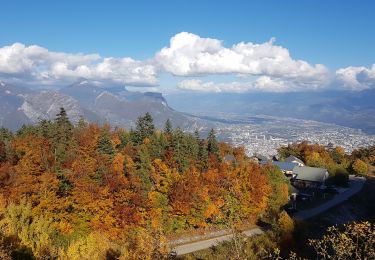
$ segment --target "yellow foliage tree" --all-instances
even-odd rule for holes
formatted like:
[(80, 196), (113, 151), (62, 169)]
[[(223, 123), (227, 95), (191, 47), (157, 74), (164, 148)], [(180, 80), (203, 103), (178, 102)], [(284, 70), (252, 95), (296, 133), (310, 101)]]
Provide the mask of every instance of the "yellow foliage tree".
[(52, 244), (54, 244), (53, 240), (56, 232), (54, 223), (51, 218), (47, 218), (45, 215), (33, 216), (31, 204), (27, 202), (23, 199), (18, 205), (11, 203), (5, 210), (2, 215), (2, 218), (0, 222), (0, 227), (6, 235), (10, 235), (17, 236), (20, 240), (22, 245), (31, 249), (35, 257), (40, 258), (54, 258), (57, 254), (57, 248)]
[(71, 243), (66, 250), (60, 250), (59, 255), (59, 259), (68, 260), (81, 260), (102, 259), (106, 259), (107, 252), (111, 249), (111, 245), (109, 241), (106, 237), (101, 234), (97, 233), (92, 233), (87, 236), (76, 240)]
[(364, 175), (365, 174), (368, 172), (368, 165), (363, 161), (359, 159), (358, 159), (353, 163), (352, 167), (356, 174)]
[(278, 225), (282, 234), (290, 234), (293, 232), (294, 228), (294, 222), (288, 214), (284, 211), (282, 211), (279, 215), (278, 221)]
[(125, 156), (121, 153), (117, 153), (114, 158), (112, 163), (113, 169), (116, 175), (123, 176), (124, 174), (124, 168)]

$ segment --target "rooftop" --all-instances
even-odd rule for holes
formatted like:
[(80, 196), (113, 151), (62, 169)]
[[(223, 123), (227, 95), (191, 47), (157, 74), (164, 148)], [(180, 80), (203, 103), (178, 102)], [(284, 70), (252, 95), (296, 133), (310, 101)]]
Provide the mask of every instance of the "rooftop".
[(272, 164), (279, 167), (282, 171), (293, 171), (294, 167), (298, 166), (298, 164), (293, 162), (285, 162), (273, 161)]
[(289, 156), (289, 157), (285, 159), (285, 162), (295, 162), (299, 163), (304, 164), (303, 161), (296, 157), (292, 155)]
[(301, 180), (317, 182), (324, 182), (326, 178), (327, 172), (327, 170), (323, 168), (310, 167), (304, 166), (295, 166), (292, 173), (296, 175), (295, 179), (297, 180)]
[(261, 164), (265, 165), (267, 164), (271, 164), (276, 166), (281, 169), (279, 170), (286, 171), (293, 171), (294, 167), (299, 165), (297, 164), (299, 163), (292, 162), (288, 162), (274, 161), (268, 160), (270, 161), (261, 161)]

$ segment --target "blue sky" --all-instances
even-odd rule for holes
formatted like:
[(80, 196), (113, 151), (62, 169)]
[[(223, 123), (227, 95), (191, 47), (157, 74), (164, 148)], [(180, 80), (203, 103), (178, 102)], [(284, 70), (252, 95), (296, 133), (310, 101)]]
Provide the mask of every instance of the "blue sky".
[[(31, 1), (5, 0), (1, 4), (0, 22), (2, 26), (0, 41), (0, 47), (9, 46), (18, 41), (26, 46), (37, 45), (47, 49), (52, 52), (77, 53), (91, 54), (96, 52), (102, 57), (129, 57), (141, 61), (153, 59), (155, 54), (164, 47), (168, 47), (171, 38), (181, 32), (188, 32), (203, 38), (210, 38), (222, 41), (223, 47), (228, 48), (241, 42), (259, 44), (267, 42), (273, 37), (277, 38), (273, 44), (288, 49), (292, 60), (302, 60), (312, 65), (323, 64), (333, 74), (341, 68), (365, 66), (367, 70), (355, 70), (355, 73), (364, 73), (366, 77), (366, 89), (372, 84), (372, 72), (371, 67), (375, 62), (375, 20), (373, 16), (375, 9), (375, 1), (219, 1), (76, 1)], [(185, 80), (199, 80), (201, 85), (208, 82), (219, 83), (223, 81), (231, 81), (242, 82), (244, 78), (268, 76), (273, 80), (282, 78), (278, 72), (272, 73), (263, 70), (259, 72), (245, 74), (235, 69), (225, 73), (209, 72), (204, 69), (182, 75), (173, 76), (175, 71), (163, 69), (157, 72), (158, 86), (168, 82), (172, 84)], [(299, 80), (292, 84), (305, 84)], [(333, 85), (331, 81), (325, 85)], [(133, 84), (131, 80), (125, 83)], [(202, 78), (203, 74), (208, 78)], [(223, 90), (228, 86), (222, 86)]]

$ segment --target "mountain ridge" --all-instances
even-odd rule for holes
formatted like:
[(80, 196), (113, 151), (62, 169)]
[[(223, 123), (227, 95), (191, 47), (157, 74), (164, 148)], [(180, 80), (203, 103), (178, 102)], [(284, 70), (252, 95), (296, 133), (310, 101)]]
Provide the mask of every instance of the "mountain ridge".
[[(188, 93), (170, 94), (166, 96), (169, 104), (179, 111), (182, 111), (193, 114), (201, 114), (201, 111), (206, 111), (206, 116), (213, 112), (234, 113), (239, 114), (264, 115), (280, 117), (287, 117), (308, 120), (313, 120), (326, 123), (331, 123), (347, 127), (360, 129), (370, 134), (375, 134), (375, 89), (370, 89), (358, 92), (352, 91), (299, 92), (277, 93)], [(194, 102), (194, 106), (189, 105)]]
[(88, 121), (101, 123), (110, 122), (113, 126), (132, 128), (138, 117), (148, 112), (153, 116), (156, 126), (162, 128), (166, 120), (170, 119), (174, 125), (185, 129), (189, 127), (200, 126), (199, 119), (180, 113), (169, 107), (168, 103), (161, 93), (153, 92), (132, 92), (123, 87), (110, 87), (104, 88), (84, 80), (58, 90), (32, 90), (25, 87), (19, 87), (2, 82), (0, 88), (0, 126), (16, 130), (24, 124), (35, 123), (43, 119), (52, 120), (58, 112), (60, 107), (64, 107), (69, 117), (73, 123), (77, 123), (82, 116)]

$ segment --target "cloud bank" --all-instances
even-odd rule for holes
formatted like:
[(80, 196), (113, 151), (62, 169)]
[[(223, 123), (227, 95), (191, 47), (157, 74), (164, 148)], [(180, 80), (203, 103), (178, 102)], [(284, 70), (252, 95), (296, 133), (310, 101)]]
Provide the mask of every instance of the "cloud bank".
[(302, 60), (293, 60), (290, 56), (288, 50), (280, 46), (273, 45), (274, 39), (261, 44), (246, 43), (242, 42), (234, 45), (230, 48), (224, 47), (221, 41), (216, 39), (202, 38), (194, 34), (183, 32), (171, 38), (169, 47), (165, 47), (161, 51), (157, 53), (155, 59), (163, 66), (164, 70), (178, 76), (189, 76), (209, 74), (226, 74), (231, 73), (257, 75), (267, 75), (277, 77), (282, 77), (293, 78), (300, 77), (305, 79), (314, 78), (325, 78), (327, 70), (323, 64), (312, 65)]
[[(175, 76), (181, 81), (176, 85), (180, 89), (194, 91), (217, 92), (237, 92), (260, 91), (277, 92), (313, 90), (334, 88), (338, 89), (363, 90), (375, 87), (375, 63), (371, 68), (361, 67), (352, 67), (342, 68), (332, 73), (326, 66), (319, 64), (311, 64), (303, 60), (296, 60), (291, 57), (289, 50), (281, 46), (275, 45), (275, 39), (259, 44), (248, 42), (241, 42), (229, 47), (224, 46), (223, 42), (217, 39), (203, 38), (192, 33), (182, 32), (172, 37), (169, 45), (156, 52), (155, 56), (147, 60), (136, 60), (130, 57), (102, 57), (97, 54), (75, 54), (49, 51), (48, 49), (34, 45), (28, 46), (18, 43), (0, 48), (0, 79), (6, 81), (21, 82), (28, 85), (49, 86), (63, 86), (74, 82), (83, 78), (103, 84), (117, 84), (131, 86), (141, 86), (154, 87), (160, 84), (158, 80), (161, 73), (167, 73)], [(205, 81), (205, 77), (224, 74), (233, 77), (233, 82), (221, 82)]]
[(348, 88), (354, 90), (363, 90), (373, 88), (375, 88), (375, 64), (373, 64), (371, 68), (367, 68), (362, 66), (360, 67), (349, 67), (340, 69), (336, 71), (336, 77), (338, 84), (338, 85), (342, 85), (343, 87)]
[(227, 83), (216, 83), (211, 81), (205, 82), (199, 79), (192, 79), (184, 80), (178, 83), (177, 87), (182, 90), (196, 91), (205, 92), (214, 92), (218, 93), (223, 92), (227, 92), (238, 93), (255, 91), (270, 92), (280, 92), (297, 91), (301, 90), (300, 85), (295, 85), (291, 82), (286, 82), (280, 79), (273, 79), (268, 76), (259, 76), (255, 81), (249, 82), (243, 82), (235, 81)]
[(82, 78), (103, 83), (116, 84), (143, 85), (149, 86), (157, 84), (156, 71), (155, 66), (147, 62), (135, 60), (131, 58), (103, 58), (96, 54), (82, 55), (84, 54), (73, 54), (58, 52), (52, 52), (47, 49), (34, 45), (28, 46), (18, 43), (0, 48), (0, 77), (7, 80), (22, 81), (26, 83), (38, 85), (62, 85), (74, 82)]

